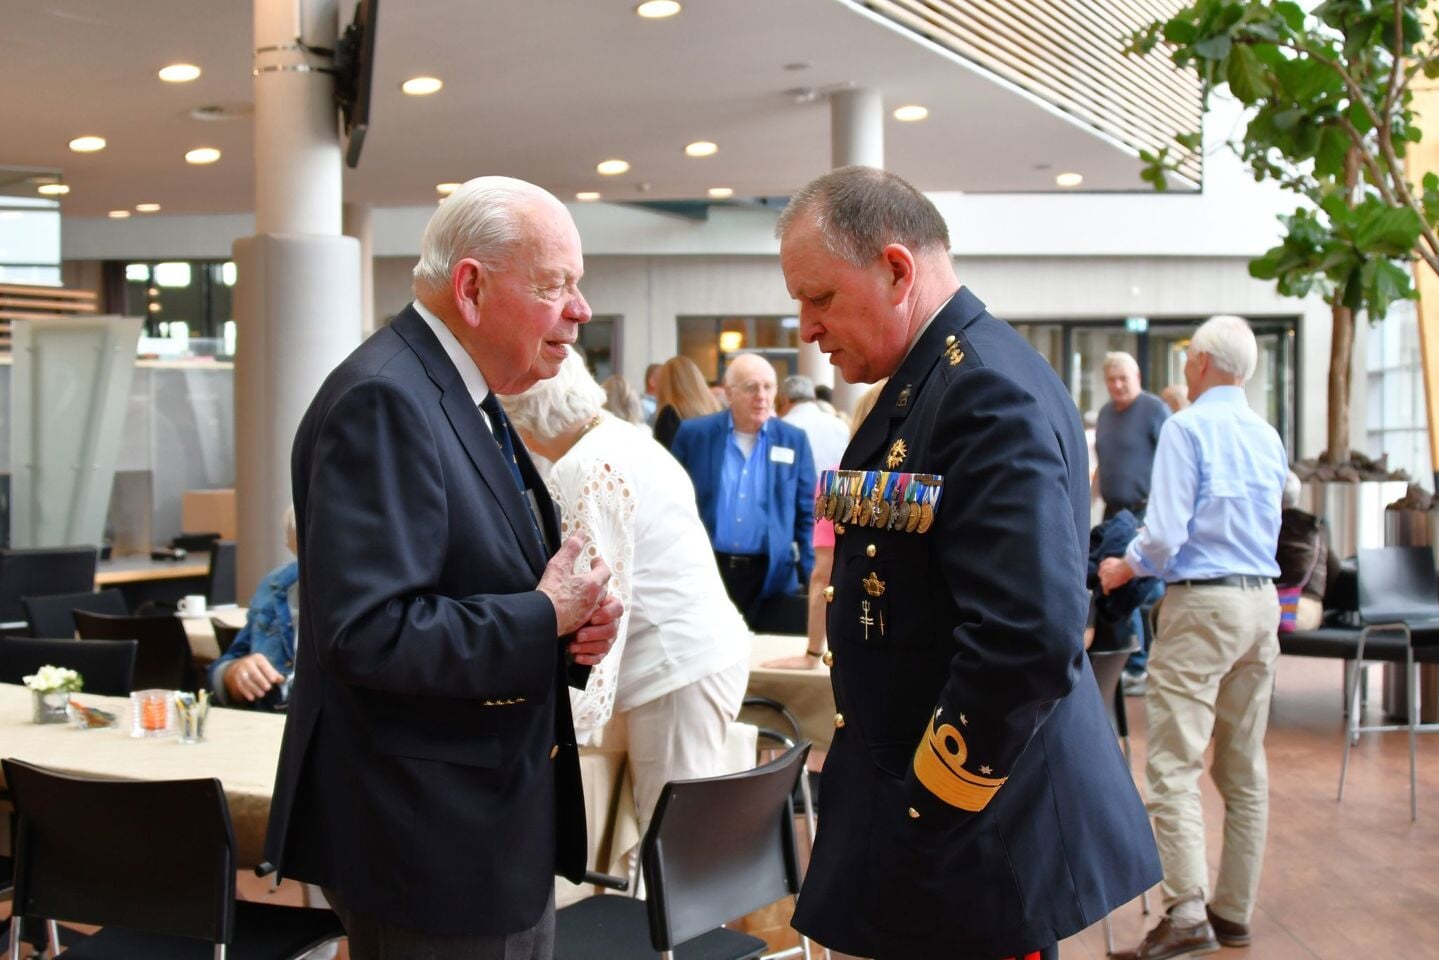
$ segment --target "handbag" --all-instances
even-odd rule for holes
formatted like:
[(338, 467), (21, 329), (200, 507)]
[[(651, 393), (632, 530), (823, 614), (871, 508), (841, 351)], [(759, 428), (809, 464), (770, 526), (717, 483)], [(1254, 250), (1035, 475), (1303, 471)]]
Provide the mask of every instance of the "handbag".
[(1312, 576), (1317, 565), (1323, 545), (1321, 541), (1323, 534), (1322, 528), (1316, 528), (1315, 537), (1315, 545), (1309, 567), (1303, 579), (1297, 585), (1276, 587), (1280, 611), (1280, 618), (1277, 633), (1284, 634), (1294, 633), (1297, 628), (1297, 619), (1299, 602), (1303, 592)]

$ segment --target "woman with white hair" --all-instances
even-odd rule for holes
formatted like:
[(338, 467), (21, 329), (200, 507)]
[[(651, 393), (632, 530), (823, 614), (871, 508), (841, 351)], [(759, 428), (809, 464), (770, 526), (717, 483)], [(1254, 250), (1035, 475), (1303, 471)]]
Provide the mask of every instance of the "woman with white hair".
[(571, 691), (578, 742), (598, 744), (602, 730), (617, 712), (627, 721), (630, 768), (642, 830), (647, 827), (662, 787), (668, 780), (705, 777), (724, 772), (723, 745), (728, 723), (737, 716), (747, 683), (751, 634), (727, 594), (716, 567), (710, 541), (698, 515), (692, 483), (679, 463), (643, 429), (614, 417), (603, 409), (607, 396), (572, 350), (555, 376), (503, 401), (511, 420), (527, 447), (555, 464), (547, 480), (566, 538), (578, 532), (587, 542), (580, 563), (602, 555), (612, 567), (611, 589), (623, 599), (625, 611), (611, 655), (594, 668), (584, 692)]

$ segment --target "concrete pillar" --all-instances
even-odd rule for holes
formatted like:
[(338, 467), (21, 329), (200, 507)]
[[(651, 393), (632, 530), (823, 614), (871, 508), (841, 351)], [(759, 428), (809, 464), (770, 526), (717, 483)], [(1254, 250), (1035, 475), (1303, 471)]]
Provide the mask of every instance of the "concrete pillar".
[(292, 499), (289, 467), (293, 433), (325, 375), (359, 342), (361, 329), (359, 242), (342, 235), (342, 156), (331, 74), (318, 71), (330, 61), (299, 47), (297, 36), (309, 47), (333, 48), (338, 32), (339, 0), (254, 0), (255, 200), (257, 235), (235, 242), (237, 345), (235, 385), (239, 597), (247, 599), (267, 571), (290, 558), (283, 541), (282, 513)]
[[(1420, 298), (1418, 309), (1418, 328), (1424, 386), (1424, 398), (1432, 474), (1429, 478), (1435, 490), (1439, 490), (1439, 278), (1426, 262), (1416, 258), (1413, 269)], [(1417, 184), (1427, 172), (1439, 172), (1439, 117), (1439, 91), (1428, 84), (1419, 84), (1414, 89), (1413, 104), (1424, 138), (1420, 143), (1407, 145), (1406, 157), (1409, 179)], [(1363, 398), (1363, 363), (1357, 356), (1354, 369), (1360, 372), (1357, 386), (1351, 386), (1351, 394)], [(1362, 447), (1363, 432), (1351, 432), (1351, 446)], [(1355, 333), (1368, 333), (1368, 327), (1363, 327)], [(1351, 402), (1351, 408), (1359, 405)]]
[(798, 373), (810, 377), (816, 385), (834, 386), (836, 374), (835, 369), (829, 362), (827, 357), (820, 349), (817, 343), (806, 343), (801, 340), (798, 355)]
[[(837, 91), (830, 96), (832, 166), (861, 165), (884, 168), (883, 133), (883, 105), (880, 91), (860, 88)], [(864, 384), (852, 384), (831, 367), (835, 407), (848, 413), (853, 411), (856, 400), (868, 387)], [(801, 370), (806, 360), (803, 348), (800, 355)]]
[(347, 201), (343, 206), (343, 234), (357, 240), (360, 248), (360, 286), (361, 332), (362, 338), (367, 338), (375, 329), (374, 298), (374, 257), (373, 230), (371, 206)]

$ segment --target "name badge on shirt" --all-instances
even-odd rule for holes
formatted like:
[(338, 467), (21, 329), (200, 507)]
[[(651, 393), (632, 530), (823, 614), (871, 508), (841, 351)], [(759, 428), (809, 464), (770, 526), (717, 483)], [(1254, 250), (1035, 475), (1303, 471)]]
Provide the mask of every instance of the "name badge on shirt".
[(795, 460), (795, 453), (793, 448), (779, 446), (771, 447), (770, 454), (770, 459), (775, 462), (787, 464), (793, 464)]

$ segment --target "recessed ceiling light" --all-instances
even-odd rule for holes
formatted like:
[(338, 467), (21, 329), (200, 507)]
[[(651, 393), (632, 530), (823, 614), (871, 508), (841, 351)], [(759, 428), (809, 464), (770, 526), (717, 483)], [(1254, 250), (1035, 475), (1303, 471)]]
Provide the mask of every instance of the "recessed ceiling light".
[(732, 197), (734, 193), (733, 187), (713, 187), (708, 189), (708, 194), (711, 198), (720, 199), (726, 199)]
[(658, 19), (670, 17), (679, 13), (682, 8), (681, 4), (675, 0), (647, 0), (636, 7), (635, 12), (641, 17), (651, 19)]
[(709, 141), (697, 141), (687, 145), (684, 149), (686, 155), (692, 157), (707, 157), (716, 153), (718, 148), (717, 144)]
[(1083, 176), (1076, 172), (1062, 172), (1055, 177), (1055, 181), (1058, 186), (1067, 188), (1079, 186), (1083, 181)]
[(60, 196), (70, 193), (70, 187), (62, 183), (46, 183), (38, 186), (37, 190), (40, 194), (48, 196)]
[(437, 192), (443, 196), (449, 196), (463, 185), (457, 182), (444, 182), (436, 185)]
[(149, 213), (158, 212), (161, 208), (160, 203), (148, 202), (146, 203), (140, 203), (136, 205), (135, 210), (142, 213)]
[(107, 216), (112, 219), (125, 219), (131, 217), (131, 212), (127, 210), (110, 210)]
[(402, 83), (401, 88), (404, 93), (413, 96), (423, 96), (435, 93), (443, 87), (443, 81), (436, 77), (420, 76), (409, 79)]
[(580, 191), (575, 194), (576, 200), (583, 202), (591, 202), (601, 200), (601, 193), (594, 191)]
[(608, 159), (597, 164), (596, 170), (600, 175), (611, 176), (623, 174), (630, 169), (630, 164), (626, 161), (622, 159)]
[(181, 83), (193, 81), (201, 75), (200, 67), (190, 64), (179, 63), (166, 66), (158, 72), (158, 77), (163, 81), (171, 83)]
[(903, 122), (914, 122), (921, 121), (927, 118), (929, 114), (928, 109), (922, 105), (910, 104), (898, 107), (893, 111), (893, 115), (896, 120)]
[(77, 152), (94, 152), (102, 150), (106, 147), (106, 140), (98, 136), (82, 136), (71, 140), (68, 145), (71, 150)]
[(201, 147), (186, 152), (185, 157), (186, 162), (195, 165), (203, 165), (217, 162), (221, 157), (221, 151), (211, 147)]

